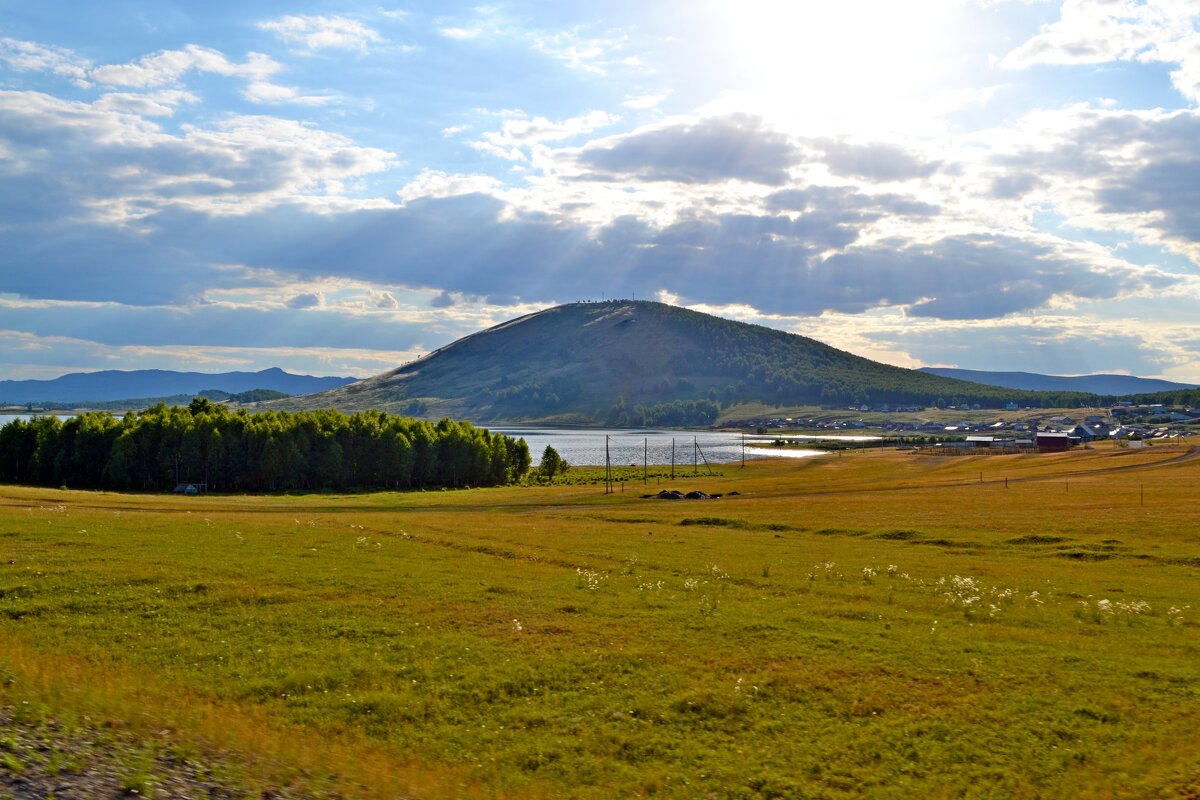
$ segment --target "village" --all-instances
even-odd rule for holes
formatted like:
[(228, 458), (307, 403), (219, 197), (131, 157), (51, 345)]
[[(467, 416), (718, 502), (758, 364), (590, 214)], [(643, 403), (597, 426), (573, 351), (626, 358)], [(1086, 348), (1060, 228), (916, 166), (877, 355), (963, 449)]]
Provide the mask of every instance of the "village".
[(925, 409), (915, 406), (862, 405), (835, 409), (823, 408), (821, 414), (807, 417), (771, 417), (729, 421), (721, 427), (753, 430), (759, 433), (809, 432), (839, 434), (883, 435), (884, 439), (902, 438), (908, 440), (922, 438), (944, 449), (991, 448), (1007, 451), (1024, 450), (1055, 451), (1099, 441), (1115, 441), (1124, 446), (1137, 447), (1154, 440), (1169, 440), (1200, 434), (1200, 409), (1159, 404), (1139, 405), (1124, 401), (1108, 408), (1081, 409), (1077, 412), (1020, 408), (1011, 404), (1002, 411), (981, 409), (980, 405)]

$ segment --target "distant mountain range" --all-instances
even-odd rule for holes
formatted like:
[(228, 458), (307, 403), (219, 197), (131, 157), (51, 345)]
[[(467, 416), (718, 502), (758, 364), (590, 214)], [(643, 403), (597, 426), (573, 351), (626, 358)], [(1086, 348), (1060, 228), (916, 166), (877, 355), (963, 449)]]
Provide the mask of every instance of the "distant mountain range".
[(1099, 374), (1079, 376), (1054, 376), (1023, 372), (998, 372), (948, 368), (925, 367), (919, 370), (929, 374), (1011, 389), (1033, 391), (1080, 392), (1113, 396), (1143, 394), (1197, 388), (1193, 385), (1162, 380), (1115, 374)]
[(717, 317), (660, 303), (641, 301), (610, 301), (562, 305), (524, 316), (461, 339), (391, 372), (318, 394), (270, 403), (272, 407), (294, 410), (333, 407), (345, 411), (375, 409), (433, 417), (448, 416), (480, 421), (533, 421), (584, 424), (649, 425), (692, 425), (712, 422), (722, 409), (742, 403), (782, 405), (906, 404), (979, 403), (999, 408), (1007, 401), (1041, 404), (1032, 394), (967, 382), (874, 362), (796, 334)]
[(277, 367), (255, 372), (200, 373), (162, 370), (108, 371), (68, 374), (52, 380), (0, 380), (0, 403), (16, 404), (45, 403), (75, 406), (94, 403), (187, 395), (192, 396), (206, 390), (216, 390), (233, 394), (259, 389), (271, 390), (290, 395), (301, 395), (319, 392), (354, 382), (356, 377), (318, 377), (288, 373)]
[[(802, 405), (975, 403), (996, 408), (1010, 401), (1033, 406), (1074, 406), (1094, 395), (1120, 396), (1189, 389), (1187, 384), (1122, 375), (1060, 376), (941, 368), (905, 369), (868, 360), (801, 336), (650, 301), (610, 301), (568, 304), (521, 317), (455, 341), (414, 362), (370, 379), (297, 375), (275, 368), (254, 372), (205, 373), (152, 370), (73, 373), (51, 380), (0, 381), (0, 403), (111, 407), (113, 403), (144, 400), (184, 403), (205, 391), (217, 399), (258, 390), (253, 399), (281, 409), (337, 408), (344, 411), (378, 409), (415, 416), (464, 418), (479, 421), (536, 421), (584, 424), (685, 425), (708, 424), (724, 409), (746, 402), (789, 407)], [(290, 396), (269, 401), (269, 391)]]

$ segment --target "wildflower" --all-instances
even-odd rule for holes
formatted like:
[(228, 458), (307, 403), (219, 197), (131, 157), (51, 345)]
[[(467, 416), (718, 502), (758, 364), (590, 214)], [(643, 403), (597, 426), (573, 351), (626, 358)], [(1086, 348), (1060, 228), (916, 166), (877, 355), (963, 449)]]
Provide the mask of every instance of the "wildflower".
[(1129, 603), (1119, 602), (1115, 603), (1116, 608), (1121, 612), (1134, 615), (1138, 615), (1150, 612), (1150, 605), (1145, 601), (1136, 601)]
[(834, 573), (833, 570), (835, 566), (835, 563), (831, 561), (827, 561), (823, 562), (820, 562), (814, 565), (814, 569), (822, 571), (826, 580), (831, 580), (836, 579), (840, 581), (843, 577), (841, 573)]
[(577, 568), (577, 583), (581, 588), (585, 588), (590, 591), (596, 591), (607, 578), (607, 575), (596, 571)]

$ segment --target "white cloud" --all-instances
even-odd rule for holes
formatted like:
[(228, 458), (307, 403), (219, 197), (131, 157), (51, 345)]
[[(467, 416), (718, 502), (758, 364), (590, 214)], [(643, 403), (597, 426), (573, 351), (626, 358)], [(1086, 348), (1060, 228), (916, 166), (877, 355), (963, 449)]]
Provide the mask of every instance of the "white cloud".
[(257, 27), (274, 33), (284, 42), (301, 45), (308, 51), (334, 48), (365, 51), (370, 43), (383, 42), (383, 37), (376, 31), (357, 21), (345, 17), (329, 16), (288, 15), (276, 20), (260, 22)]
[(1033, 191), (1036, 201), (1063, 218), (1062, 225), (1078, 233), (1099, 230), (1109, 235), (1120, 232), (1138, 243), (1164, 247), (1200, 263), (1200, 159), (1194, 144), (1200, 136), (1200, 112), (1194, 109), (1131, 111), (1081, 105), (1032, 113), (990, 139), (986, 168), (991, 168), (992, 195), (1018, 197)]
[(422, 171), (418, 176), (399, 190), (397, 194), (404, 203), (423, 198), (442, 198), (475, 193), (501, 194), (502, 183), (493, 177), (478, 175), (449, 174), (442, 171), (426, 169)]
[[(182, 50), (164, 50), (128, 64), (106, 65), (94, 68), (71, 51), (6, 38), (0, 40), (0, 61), (15, 69), (30, 71), (47, 71), (70, 78), (82, 88), (88, 88), (95, 82), (110, 86), (149, 89), (177, 84), (189, 70), (243, 79), (249, 82), (242, 94), (248, 101), (268, 104), (321, 105), (336, 101), (334, 96), (303, 94), (297, 89), (270, 82), (269, 78), (281, 70), (282, 66), (265, 55), (251, 52), (243, 63), (233, 62), (217, 50), (190, 44)], [(103, 96), (98, 108), (148, 116), (171, 116), (181, 103), (194, 103), (199, 100), (194, 94), (178, 90), (139, 94), (109, 93)]]
[(629, 97), (622, 102), (622, 106), (636, 110), (644, 110), (656, 107), (671, 93), (666, 92), (661, 94), (645, 95)]
[(1121, 61), (1176, 64), (1179, 68), (1171, 73), (1173, 83), (1178, 91), (1193, 102), (1200, 102), (1200, 10), (1192, 0), (1105, 0), (1064, 0), (1059, 21), (1043, 26), (1039, 33), (1006, 55), (999, 63), (1002, 68), (1021, 69), (1038, 64), (1093, 64)]
[(245, 98), (253, 102), (268, 104), (282, 104), (286, 103), (299, 105), (314, 106), (324, 105), (337, 100), (333, 95), (301, 95), (297, 89), (265, 81), (255, 81), (250, 83), (242, 93)]
[(473, 112), (482, 116), (487, 116), (503, 118), (522, 118), (528, 116), (524, 110), (517, 108), (490, 109), (482, 107), (476, 107)]
[(468, 28), (451, 26), (438, 29), (444, 37), (456, 40), (467, 40), (476, 38), (482, 34), (482, 28), (478, 27), (474, 27)]
[(549, 141), (559, 141), (616, 123), (621, 118), (604, 111), (596, 111), (559, 121), (552, 121), (544, 117), (537, 117), (530, 119), (511, 119), (504, 122), (500, 130), (484, 133), (482, 139), (469, 143), (477, 150), (514, 161), (525, 160), (526, 156), (521, 148)]
[(232, 62), (222, 53), (213, 49), (190, 44), (181, 50), (164, 50), (129, 64), (107, 65), (92, 69), (90, 77), (101, 84), (139, 88), (149, 88), (167, 85), (177, 82), (183, 75), (192, 70), (255, 81), (265, 80), (282, 68), (279, 64), (264, 54), (250, 52), (243, 63)]
[(30, 191), (37, 202), (25, 202), (22, 214), (57, 213), (67, 218), (97, 218), (126, 223), (168, 207), (183, 207), (220, 214), (239, 214), (283, 202), (322, 202), (339, 197), (343, 182), (388, 169), (395, 163), (392, 154), (379, 149), (360, 146), (348, 138), (303, 123), (267, 116), (232, 116), (209, 126), (183, 124), (180, 134), (168, 134), (146, 118), (129, 112), (135, 104), (149, 105), (155, 113), (165, 113), (172, 103), (189, 101), (187, 93), (155, 93), (140, 99), (135, 95), (105, 95), (92, 104), (58, 99), (41, 93), (0, 91), (0, 145), (15, 155), (4, 176), (10, 192)]
[(91, 85), (88, 79), (88, 72), (91, 66), (90, 62), (68, 49), (43, 45), (33, 42), (4, 37), (0, 39), (0, 62), (15, 70), (24, 71), (49, 72), (69, 79), (80, 88), (87, 88)]
[(532, 38), (532, 45), (535, 50), (564, 63), (571, 68), (598, 75), (605, 75), (614, 64), (630, 64), (630, 58), (618, 55), (629, 44), (629, 37), (621, 31), (611, 31), (598, 36), (588, 35), (583, 28), (577, 27), (572, 29), (548, 34), (535, 34)]
[(148, 93), (105, 93), (93, 105), (93, 109), (146, 117), (160, 116), (167, 117), (173, 116), (179, 105), (196, 103), (200, 100), (192, 93), (181, 90), (162, 90)]

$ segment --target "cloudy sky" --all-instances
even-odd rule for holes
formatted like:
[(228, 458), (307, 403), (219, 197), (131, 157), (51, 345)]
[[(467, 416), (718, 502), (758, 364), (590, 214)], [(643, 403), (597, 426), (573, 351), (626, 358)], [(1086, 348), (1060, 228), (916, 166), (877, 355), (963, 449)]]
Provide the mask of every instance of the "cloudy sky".
[(951, 0), (502, 2), (485, 6), (447, 2), (46, 1), (0, 4), (0, 378), (47, 378), (74, 371), (152, 367), (212, 371), (280, 366), (296, 372), (366, 376), (382, 372), (481, 327), (560, 302), (618, 297), (661, 300), (796, 332), (890, 363), (1073, 374), (1114, 371), (1200, 383), (1200, 14), (1196, 0)]

